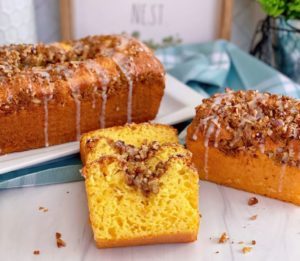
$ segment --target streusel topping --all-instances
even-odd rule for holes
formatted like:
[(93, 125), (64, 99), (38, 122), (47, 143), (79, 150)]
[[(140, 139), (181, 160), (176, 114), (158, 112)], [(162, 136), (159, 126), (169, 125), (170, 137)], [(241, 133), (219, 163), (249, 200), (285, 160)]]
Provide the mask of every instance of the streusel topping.
[(295, 145), (295, 141), (300, 140), (300, 103), (298, 100), (285, 96), (266, 93), (262, 93), (253, 90), (245, 91), (234, 91), (227, 89), (226, 93), (218, 94), (204, 100), (202, 104), (196, 108), (197, 113), (196, 118), (196, 123), (192, 139), (196, 140), (199, 133), (203, 133), (207, 144), (213, 146), (217, 147), (222, 151), (229, 154), (235, 154), (242, 151), (250, 151), (255, 157), (257, 150), (280, 163), (296, 166), (300, 166), (300, 155)]

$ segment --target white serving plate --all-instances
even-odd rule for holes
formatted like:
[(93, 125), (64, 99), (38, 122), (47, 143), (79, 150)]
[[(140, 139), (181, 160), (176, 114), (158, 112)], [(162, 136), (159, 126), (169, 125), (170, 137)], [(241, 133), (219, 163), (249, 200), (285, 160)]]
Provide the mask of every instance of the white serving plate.
[[(154, 122), (166, 124), (175, 124), (192, 118), (194, 114), (194, 107), (200, 104), (204, 96), (196, 92), (171, 76), (167, 74), (166, 79), (166, 85), (165, 94), (162, 100), (159, 112)], [(72, 142), (64, 144), (52, 146), (45, 148), (36, 149), (27, 151), (8, 154), (0, 157), (0, 174), (32, 166), (79, 152), (79, 142)]]

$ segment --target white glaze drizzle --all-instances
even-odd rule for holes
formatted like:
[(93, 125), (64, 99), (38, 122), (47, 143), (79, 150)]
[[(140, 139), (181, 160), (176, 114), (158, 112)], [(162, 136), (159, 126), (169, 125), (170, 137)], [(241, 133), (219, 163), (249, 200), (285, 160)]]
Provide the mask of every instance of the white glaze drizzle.
[(119, 40), (119, 44), (117, 45), (115, 50), (114, 50), (110, 48), (106, 48), (102, 50), (103, 55), (110, 57), (115, 63), (124, 75), (128, 83), (128, 91), (127, 112), (127, 122), (130, 123), (132, 122), (132, 105), (133, 87), (134, 89), (132, 75), (133, 75), (135, 70), (134, 69), (133, 59), (134, 58), (125, 56), (122, 52), (127, 49), (129, 43), (132, 39), (125, 35), (126, 36), (116, 36)]
[(260, 145), (259, 143), (259, 149), (262, 154), (266, 153), (265, 152), (265, 144), (261, 143)]
[[(297, 158), (299, 162), (300, 160), (300, 152), (299, 145), (296, 147), (298, 147), (298, 151)], [(299, 163), (298, 168), (300, 168), (300, 164)]]
[(6, 88), (7, 92), (7, 99), (6, 99), (9, 104), (13, 99), (13, 95), (12, 92), (10, 88)]
[[(286, 171), (286, 169), (287, 163), (282, 163), (279, 179), (278, 190), (279, 193), (281, 193), (283, 188), (283, 181)], [(289, 154), (291, 150), (292, 151), (294, 152), (294, 146), (291, 142), (288, 146), (288, 152)], [(297, 156), (299, 160), (300, 158), (300, 151), (298, 155)]]
[(62, 71), (66, 78), (68, 84), (71, 91), (72, 96), (74, 100), (76, 111), (75, 121), (76, 135), (76, 140), (78, 140), (80, 139), (81, 131), (81, 110), (80, 91), (80, 85), (76, 84), (75, 86), (72, 81), (72, 76), (74, 73), (74, 72), (66, 68), (65, 67)]
[(97, 87), (95, 84), (93, 88), (92, 101), (92, 108), (95, 109), (96, 107), (96, 99)]
[[(101, 78), (101, 94), (102, 104), (101, 109), (99, 123), (100, 121), (100, 126), (101, 128), (105, 128), (106, 122), (106, 113), (107, 93), (107, 88), (109, 81), (107, 74), (104, 70), (100, 65), (100, 64), (96, 62), (93, 60), (87, 60), (85, 64), (88, 70), (93, 70), (96, 72), (97, 76), (100, 76)], [(96, 89), (97, 91), (97, 86)]]
[[(35, 73), (39, 75), (44, 79), (45, 79), (47, 83), (49, 88), (51, 88), (50, 91), (50, 95), (49, 95), (46, 90), (43, 94), (45, 96), (43, 97), (44, 109), (44, 143), (45, 147), (48, 147), (49, 145), (49, 110), (48, 105), (49, 101), (53, 98), (53, 88), (52, 90), (53, 85), (50, 80), (50, 74), (46, 71), (42, 71), (38, 69), (40, 68), (33, 68), (33, 73)], [(32, 84), (30, 79), (30, 87), (32, 90)], [(42, 84), (44, 83), (40, 81), (41, 85)]]
[(48, 128), (49, 122), (48, 124), (49, 119), (47, 118), (49, 118), (48, 103), (48, 99), (45, 94), (44, 99), (44, 131), (45, 147), (48, 147), (49, 145)]
[(211, 136), (214, 131), (214, 125), (215, 124), (211, 123), (206, 133), (205, 132), (204, 147), (205, 151), (204, 152), (204, 168), (205, 178), (207, 181), (208, 177), (208, 162), (209, 144), (209, 140)]
[(79, 94), (77, 93), (73, 93), (74, 100), (76, 108), (76, 140), (79, 140), (80, 139), (81, 131), (81, 102), (79, 98)]
[(127, 110), (127, 122), (130, 123), (132, 122), (132, 106), (133, 86), (133, 80), (131, 76), (133, 74), (132, 69), (128, 68), (123, 61), (126, 58), (127, 61), (128, 59), (132, 67), (133, 66), (132, 61), (132, 57), (129, 57), (129, 59), (122, 54), (120, 53), (115, 53), (112, 58), (121, 71), (125, 76), (128, 83), (128, 91)]
[(222, 128), (218, 127), (215, 132), (215, 136), (214, 147), (217, 148), (218, 148), (218, 139), (221, 129)]
[(283, 181), (286, 171), (286, 164), (284, 164), (286, 163), (282, 164), (279, 178), (278, 191), (280, 193), (282, 192), (283, 186)]
[[(195, 142), (196, 141), (198, 137), (198, 133), (200, 129), (200, 127), (204, 124), (202, 123), (206, 124), (208, 120), (213, 119), (215, 119), (216, 122), (218, 122), (218, 117), (216, 116), (208, 116), (207, 118), (203, 119), (201, 119), (196, 127), (194, 132), (192, 136), (192, 138)], [(211, 106), (211, 109), (214, 109), (215, 106), (220, 105), (223, 99), (230, 98), (232, 96), (232, 92), (228, 92), (230, 93), (223, 93), (218, 95), (215, 99)]]

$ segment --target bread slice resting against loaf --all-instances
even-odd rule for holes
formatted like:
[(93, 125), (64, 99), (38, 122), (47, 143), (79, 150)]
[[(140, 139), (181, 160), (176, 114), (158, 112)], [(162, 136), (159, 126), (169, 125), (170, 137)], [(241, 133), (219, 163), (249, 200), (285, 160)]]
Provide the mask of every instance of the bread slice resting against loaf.
[(193, 154), (193, 160), (198, 169), (200, 178), (239, 189), (294, 203), (300, 205), (300, 101), (289, 97), (267, 93), (261, 93), (257, 91), (235, 91), (227, 90), (227, 93), (217, 94), (205, 100), (196, 109), (196, 116), (188, 129), (186, 141), (187, 147)]
[(81, 154), (84, 165), (83, 171), (90, 215), (90, 220), (97, 246), (101, 248), (110, 247), (167, 243), (191, 242), (197, 239), (199, 222), (198, 199), (198, 173), (192, 166), (191, 153), (179, 144), (176, 130), (171, 127), (162, 125), (145, 123), (143, 124), (133, 124), (103, 129), (83, 135), (81, 142)]

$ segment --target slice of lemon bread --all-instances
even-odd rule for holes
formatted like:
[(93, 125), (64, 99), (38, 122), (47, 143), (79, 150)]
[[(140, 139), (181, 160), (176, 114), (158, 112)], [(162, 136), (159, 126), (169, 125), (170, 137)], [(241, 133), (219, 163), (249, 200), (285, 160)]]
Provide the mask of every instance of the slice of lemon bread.
[[(145, 143), (156, 141), (161, 144), (168, 143), (179, 143), (176, 129), (170, 126), (160, 124), (146, 123), (136, 124), (127, 124), (124, 126), (117, 126), (109, 128), (96, 130), (85, 134), (81, 137), (80, 146), (81, 159), (84, 165), (88, 161), (94, 160), (99, 158), (99, 156), (103, 155), (103, 147), (109, 148), (104, 144), (108, 144), (114, 141), (121, 140), (128, 144), (138, 147)], [(104, 138), (108, 138), (108, 140), (102, 139)]]
[(83, 169), (85, 181), (91, 224), (97, 246), (102, 248), (124, 246), (163, 243), (188, 242), (196, 240), (199, 226), (198, 197), (198, 173), (192, 166), (191, 153), (179, 144), (161, 144), (157, 142), (145, 143), (137, 147), (119, 140), (113, 141), (107, 138), (99, 137), (99, 144), (104, 144), (99, 159), (91, 158)]

